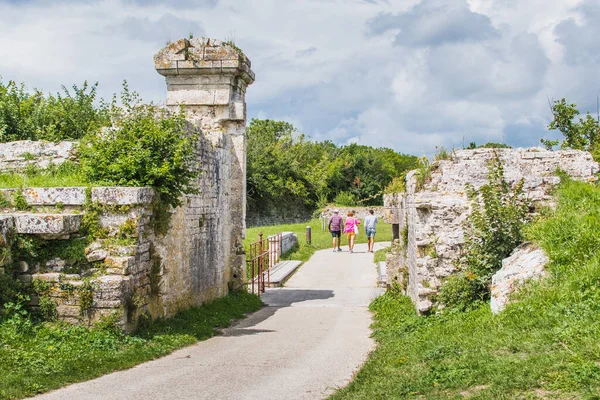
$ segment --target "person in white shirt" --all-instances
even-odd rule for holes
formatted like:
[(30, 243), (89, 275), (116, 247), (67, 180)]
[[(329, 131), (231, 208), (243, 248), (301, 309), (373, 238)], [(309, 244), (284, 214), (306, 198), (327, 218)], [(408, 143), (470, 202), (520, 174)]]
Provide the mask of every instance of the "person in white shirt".
[(374, 211), (369, 209), (369, 215), (365, 219), (365, 227), (367, 239), (368, 248), (368, 252), (374, 252), (374, 239), (376, 231), (376, 225), (378, 221), (378, 217), (374, 216)]

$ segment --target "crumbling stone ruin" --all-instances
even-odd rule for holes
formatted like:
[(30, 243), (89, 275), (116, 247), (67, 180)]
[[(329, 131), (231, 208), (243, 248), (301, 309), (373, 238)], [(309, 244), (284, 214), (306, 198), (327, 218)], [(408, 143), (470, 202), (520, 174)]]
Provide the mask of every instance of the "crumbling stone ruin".
[(422, 188), (418, 188), (417, 171), (410, 172), (406, 178), (406, 193), (384, 195), (384, 203), (388, 222), (393, 224), (393, 231), (397, 246), (387, 261), (387, 271), (388, 285), (398, 284), (412, 300), (419, 313), (427, 313), (434, 305), (434, 297), (446, 277), (456, 270), (455, 264), (464, 241), (464, 224), (470, 212), (470, 202), (467, 197), (467, 184), (477, 189), (487, 183), (488, 163), (497, 152), (503, 165), (505, 181), (513, 184), (524, 179), (524, 192), (530, 202), (532, 212), (542, 205), (552, 205), (551, 191), (560, 181), (556, 171), (560, 169), (577, 180), (594, 180), (599, 168), (589, 153), (575, 150), (549, 151), (539, 148), (523, 149), (490, 149), (458, 150), (453, 152), (450, 159), (434, 161), (431, 167), (431, 176), (425, 182)]
[[(255, 80), (248, 58), (235, 46), (214, 39), (192, 38), (170, 43), (154, 56), (156, 70), (167, 79), (167, 109), (178, 113), (182, 106), (192, 132), (198, 132), (195, 166), (201, 173), (194, 183), (197, 193), (185, 196), (180, 207), (174, 210), (167, 231), (158, 231), (153, 203), (154, 191), (150, 188), (112, 187), (15, 188), (1, 191), (3, 198), (21, 201), (27, 208), (20, 211), (12, 205), (0, 205), (0, 268), (12, 262), (19, 262), (22, 280), (35, 282), (57, 306), (58, 318), (69, 321), (91, 323), (108, 314), (117, 315), (123, 328), (130, 330), (135, 327), (140, 315), (145, 314), (152, 318), (170, 316), (178, 311), (227, 294), (245, 284), (245, 256), (242, 242), (245, 232), (245, 163), (246, 87)], [(56, 143), (23, 141), (0, 144), (0, 171), (22, 170), (32, 163), (40, 168), (76, 159), (73, 142)], [(83, 240), (82, 225), (85, 218), (93, 219), (103, 234), (86, 247), (83, 259), (24, 259), (22, 254), (11, 254), (15, 241), (30, 241), (47, 253), (55, 253), (46, 249), (76, 246)]]

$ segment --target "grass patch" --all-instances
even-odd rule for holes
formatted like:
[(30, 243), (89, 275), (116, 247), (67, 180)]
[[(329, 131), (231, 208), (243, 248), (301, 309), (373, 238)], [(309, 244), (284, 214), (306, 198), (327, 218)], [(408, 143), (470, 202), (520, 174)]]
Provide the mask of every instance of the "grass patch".
[(378, 347), (350, 385), (333, 395), (332, 399), (372, 399), (376, 398), (419, 399), (537, 399), (548, 398), (571, 399), (600, 399), (600, 269), (600, 189), (582, 182), (565, 182), (558, 191), (559, 208), (526, 228), (526, 237), (539, 243), (549, 255), (551, 277), (545, 281), (526, 285), (518, 294), (518, 301), (508, 306), (504, 312), (494, 316), (486, 303), (468, 312), (453, 312), (423, 317), (417, 316), (411, 300), (397, 293), (389, 292), (371, 303), (375, 321), (373, 327)]
[[(298, 235), (299, 246), (284, 254), (283, 259), (291, 259), (295, 260), (306, 261), (318, 250), (332, 248), (332, 238), (330, 233), (326, 230), (321, 230), (321, 220), (314, 219), (306, 223), (281, 225), (261, 227), (255, 227), (247, 229), (244, 244), (247, 252), (249, 243), (257, 241), (261, 231), (264, 238), (280, 232), (292, 232)], [(392, 240), (392, 234), (391, 225), (380, 222), (377, 225), (377, 232), (375, 238), (378, 242)], [(361, 223), (361, 230), (355, 241), (355, 244), (366, 243), (367, 238)], [(311, 246), (307, 244), (305, 239), (307, 226), (311, 226), (312, 230)], [(342, 248), (347, 251), (347, 241), (346, 236), (342, 233)]]
[(385, 262), (387, 253), (390, 252), (391, 248), (391, 246), (375, 251), (374, 256), (374, 263), (383, 262)]
[(3, 321), (0, 325), (0, 399), (16, 399), (47, 391), (72, 383), (87, 380), (117, 370), (127, 369), (137, 364), (163, 356), (177, 349), (211, 337), (218, 334), (218, 329), (228, 326), (234, 320), (243, 317), (246, 313), (258, 310), (263, 305), (257, 296), (243, 292), (238, 292), (198, 307), (194, 307), (171, 318), (148, 323), (134, 335), (125, 335), (108, 322), (92, 329), (57, 323), (32, 324), (29, 319), (21, 320), (15, 318)]
[(0, 173), (0, 188), (40, 187), (57, 187), (80, 186), (87, 186), (90, 182), (86, 179), (78, 165), (70, 162), (66, 162), (58, 166), (51, 166), (46, 169), (42, 169), (31, 166), (27, 167), (23, 173), (12, 172)]

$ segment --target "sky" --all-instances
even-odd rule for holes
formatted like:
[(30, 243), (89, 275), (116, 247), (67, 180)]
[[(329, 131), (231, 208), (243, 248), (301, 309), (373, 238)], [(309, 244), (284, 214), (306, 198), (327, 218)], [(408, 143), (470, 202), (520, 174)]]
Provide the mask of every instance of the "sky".
[(165, 79), (154, 71), (153, 56), (165, 44), (190, 34), (234, 41), (250, 59), (257, 79), (247, 90), (248, 117), (289, 121), (314, 140), (330, 140), (342, 145), (353, 143), (390, 148), (400, 152), (418, 155), (431, 154), (436, 147), (460, 148), (471, 143), (502, 142), (517, 147), (536, 146), (541, 138), (556, 139), (560, 134), (545, 129), (551, 119), (549, 101), (565, 98), (581, 110), (596, 113), (596, 102), (600, 89), (600, 0), (169, 0), (0, 0), (0, 74), (3, 82), (13, 80), (50, 93), (84, 81), (99, 82), (99, 94), (107, 99), (120, 90), (123, 79), (147, 101), (164, 102), (166, 91)]

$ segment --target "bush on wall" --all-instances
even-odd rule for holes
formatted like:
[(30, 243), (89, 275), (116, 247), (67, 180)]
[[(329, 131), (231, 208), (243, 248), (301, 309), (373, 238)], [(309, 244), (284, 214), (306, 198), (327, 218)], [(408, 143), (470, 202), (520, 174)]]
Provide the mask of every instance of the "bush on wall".
[(83, 173), (91, 183), (105, 185), (130, 186), (149, 186), (154, 188), (164, 202), (174, 207), (180, 205), (180, 194), (195, 192), (190, 182), (198, 175), (197, 168), (193, 168), (196, 141), (194, 136), (190, 135), (186, 121), (182, 113), (171, 115), (165, 110), (152, 105), (141, 105), (139, 95), (129, 90), (124, 82), (120, 107), (114, 100), (109, 113), (114, 124), (99, 134), (88, 135), (79, 148)]

